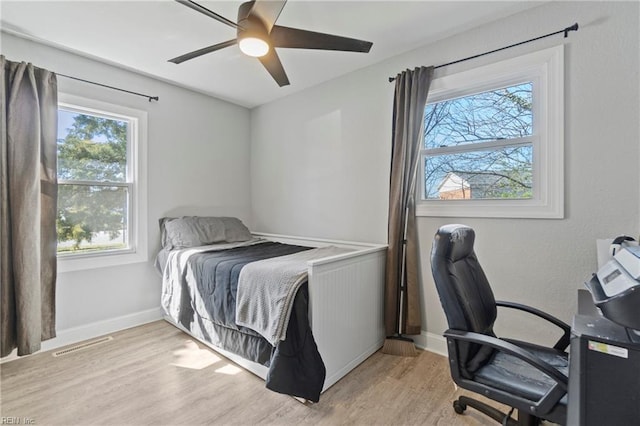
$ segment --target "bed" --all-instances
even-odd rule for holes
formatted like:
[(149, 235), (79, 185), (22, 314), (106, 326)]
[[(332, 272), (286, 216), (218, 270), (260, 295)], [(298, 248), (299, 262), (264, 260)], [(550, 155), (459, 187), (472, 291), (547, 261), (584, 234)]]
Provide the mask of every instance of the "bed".
[[(162, 305), (167, 321), (266, 381), (267, 389), (317, 402), (321, 394), (383, 345), (384, 338), (383, 311), (383, 289), (386, 246), (382, 245), (313, 239), (251, 232), (236, 218), (191, 217), (160, 219), (162, 248), (155, 261), (163, 276)], [(262, 313), (273, 309), (273, 300), (287, 300), (275, 313), (283, 315), (274, 320), (274, 312)], [(272, 291), (284, 291), (281, 297), (272, 295)], [(254, 295), (254, 288), (261, 288), (262, 295)]]

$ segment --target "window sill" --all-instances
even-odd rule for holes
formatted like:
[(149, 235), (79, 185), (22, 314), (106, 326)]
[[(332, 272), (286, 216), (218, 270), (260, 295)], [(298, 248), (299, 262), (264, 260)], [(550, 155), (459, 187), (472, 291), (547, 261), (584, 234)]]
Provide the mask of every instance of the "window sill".
[(430, 202), (426, 201), (421, 202), (416, 205), (416, 216), (429, 217), (462, 217), (485, 218), (518, 218), (541, 219), (564, 219), (564, 206), (562, 200), (556, 200), (553, 202), (542, 202), (539, 200), (511, 200), (507, 201), (495, 200), (455, 200), (447, 201), (439, 200)]
[(146, 262), (148, 259), (145, 253), (134, 252), (122, 252), (118, 253), (102, 254), (71, 256), (59, 256), (57, 259), (57, 273), (63, 273), (84, 270), (88, 270), (109, 267), (119, 266), (129, 264)]

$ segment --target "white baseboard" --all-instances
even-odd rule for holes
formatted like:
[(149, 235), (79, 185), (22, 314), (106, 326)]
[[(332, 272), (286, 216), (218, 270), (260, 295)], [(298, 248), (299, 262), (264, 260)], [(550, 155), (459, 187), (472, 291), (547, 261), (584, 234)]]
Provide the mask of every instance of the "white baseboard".
[(446, 340), (443, 336), (422, 330), (420, 335), (411, 336), (415, 343), (418, 348), (425, 350), (447, 357), (448, 353)]
[[(40, 352), (47, 351), (94, 338), (107, 334), (119, 331), (163, 319), (163, 313), (160, 307), (88, 324), (63, 330), (56, 331), (57, 337), (43, 342), (42, 343)], [(15, 349), (11, 354), (3, 358), (0, 363), (8, 362), (19, 358)]]

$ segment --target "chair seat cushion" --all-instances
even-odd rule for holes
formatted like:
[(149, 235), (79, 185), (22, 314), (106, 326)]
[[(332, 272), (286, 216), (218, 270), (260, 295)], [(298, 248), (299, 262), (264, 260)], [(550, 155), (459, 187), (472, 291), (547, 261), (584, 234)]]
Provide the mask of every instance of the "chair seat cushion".
[[(497, 350), (492, 359), (475, 373), (474, 381), (532, 400), (538, 400), (548, 392), (556, 383), (553, 379), (519, 358)], [(568, 376), (569, 364), (567, 354), (563, 352), (535, 346), (518, 344), (523, 348)], [(567, 406), (567, 395), (561, 399), (560, 404)]]

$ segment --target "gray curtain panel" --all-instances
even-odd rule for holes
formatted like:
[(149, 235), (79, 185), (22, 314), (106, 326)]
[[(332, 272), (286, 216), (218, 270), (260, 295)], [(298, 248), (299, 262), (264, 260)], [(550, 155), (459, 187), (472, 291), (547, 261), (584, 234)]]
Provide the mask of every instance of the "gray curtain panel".
[[(397, 333), (413, 335), (421, 333), (421, 313), (419, 295), (419, 281), (418, 270), (419, 266), (418, 245), (415, 214), (415, 183), (421, 148), (423, 138), (421, 132), (427, 96), (433, 75), (433, 67), (420, 67), (400, 73), (396, 78), (393, 118), (393, 132), (390, 183), (388, 226), (388, 248), (386, 266), (385, 301), (385, 326), (387, 335), (392, 335)], [(400, 289), (403, 283), (405, 287), (404, 297), (400, 298)], [(406, 245), (402, 244), (406, 237)]]
[(18, 355), (26, 355), (39, 350), (43, 340), (55, 337), (56, 228), (57, 184), (57, 145), (57, 83), (55, 74), (26, 63), (11, 62), (0, 56), (1, 85), (0, 89), (1, 143), (0, 196), (1, 200), (0, 237), (1, 266), (0, 299), (0, 356), (7, 356), (14, 348), (18, 348)]

